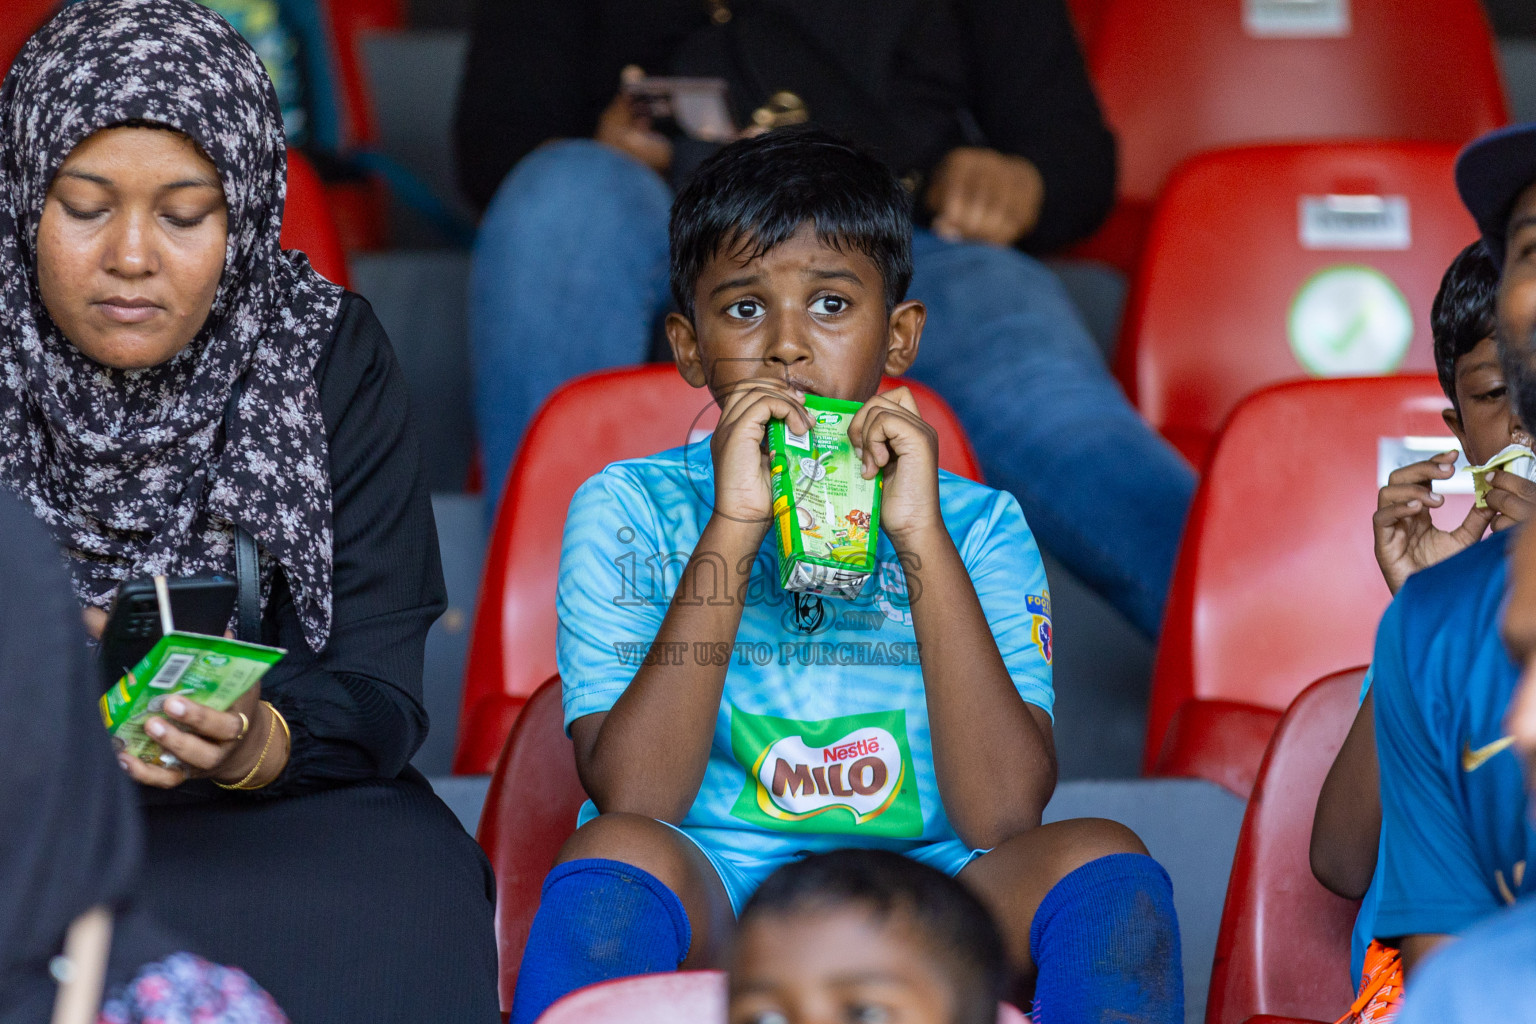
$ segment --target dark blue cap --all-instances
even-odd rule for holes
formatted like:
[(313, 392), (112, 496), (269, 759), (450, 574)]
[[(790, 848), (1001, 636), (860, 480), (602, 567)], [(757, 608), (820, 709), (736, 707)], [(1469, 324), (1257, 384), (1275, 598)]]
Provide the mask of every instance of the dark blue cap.
[(1502, 269), (1505, 255), (1507, 225), (1515, 202), (1526, 188), (1536, 182), (1536, 122), (1501, 128), (1472, 142), (1458, 156), (1455, 171), (1457, 188), (1464, 204), (1474, 218), (1494, 262)]

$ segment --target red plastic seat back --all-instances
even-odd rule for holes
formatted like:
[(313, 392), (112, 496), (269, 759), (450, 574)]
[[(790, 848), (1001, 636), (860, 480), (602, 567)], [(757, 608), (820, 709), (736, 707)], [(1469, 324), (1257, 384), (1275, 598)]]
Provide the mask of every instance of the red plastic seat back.
[[(720, 971), (689, 971), (676, 973), (645, 975), (600, 983), (570, 994), (549, 1008), (540, 1019), (540, 1024), (697, 1024), (725, 1024), (727, 996), (726, 974)], [(1028, 1018), (1011, 1005), (999, 1004), (998, 1024), (1027, 1024)]]
[(1118, 358), (1120, 377), (1144, 416), (1198, 466), (1218, 428), (1238, 401), (1262, 386), (1293, 378), (1434, 371), (1429, 312), (1442, 275), (1458, 252), (1478, 234), (1455, 191), (1452, 173), (1456, 149), (1448, 145), (1412, 143), (1257, 146), (1203, 155), (1180, 167), (1158, 203), (1147, 247), (1129, 296)]
[(287, 192), (280, 243), (283, 248), (300, 250), (307, 254), (314, 269), (329, 280), (344, 287), (349, 287), (349, 277), (345, 255), (336, 226), (329, 209), (326, 190), (313, 166), (300, 151), (289, 149)]
[(1350, 937), (1359, 903), (1340, 898), (1324, 888), (1311, 873), (1309, 854), (1313, 817), (1321, 786), (1356, 714), (1364, 668), (1329, 675), (1304, 690), (1282, 718), (1267, 751), (1241, 826), (1219, 932), (1207, 1005), (1206, 1024), (1239, 1024), (1258, 1013), (1330, 1021), (1346, 1010), (1355, 995), (1349, 974)]
[(1281, 712), (1251, 704), (1221, 700), (1190, 700), (1179, 706), (1168, 722), (1161, 749), (1148, 770), (1151, 775), (1202, 778), (1221, 786), (1246, 801), (1252, 792), (1265, 749), (1281, 716)]
[(338, 99), (343, 119), (342, 128), (344, 142), (351, 146), (370, 145), (378, 140), (371, 95), (363, 67), (362, 36), (368, 32), (398, 30), (405, 27), (406, 20), (403, 0), (323, 0), (332, 39), (341, 95)]
[[(1325, 0), (1310, 5), (1279, 0), (1109, 0), (1093, 31), (1088, 61), (1107, 118), (1119, 139), (1121, 205), (1135, 208), (1152, 202), (1175, 165), (1197, 152), (1256, 142), (1362, 138), (1408, 139), (1460, 144), (1507, 122), (1508, 116), (1492, 34), (1478, 0)], [(1286, 12), (1319, 12), (1328, 9), (1347, 11), (1346, 32), (1328, 36), (1293, 20), (1290, 38), (1271, 31)]]
[(24, 45), (37, 30), (48, 21), (60, 6), (60, 0), (6, 0), (4, 8), (4, 18), (0, 18), (0, 79), (6, 73)]
[(1091, 42), (1108, 4), (1108, 0), (1067, 0), (1067, 7), (1078, 36), (1085, 50)]
[(572, 741), (564, 734), (560, 679), (549, 679), (527, 701), (496, 764), (483, 809), (477, 837), (493, 867), (497, 892), (496, 927), (500, 968), (501, 1007), (506, 1013), (510, 1008), (522, 954), (540, 896), (542, 884), (564, 842), (574, 832), (579, 808), (586, 798), (576, 771)]
[[(561, 539), (569, 503), (579, 485), (613, 461), (651, 455), (689, 442), (713, 429), (719, 412), (706, 390), (691, 388), (668, 363), (593, 373), (570, 382), (550, 397), (528, 428), (503, 492), (488, 550), (468, 659), (454, 771), (463, 775), (489, 771), (523, 699), (556, 670), (556, 590)], [(925, 418), (939, 433), (941, 467), (972, 479), (980, 479), (979, 467), (955, 415), (935, 393), (916, 382), (887, 380), (887, 386), (903, 383), (910, 387)]]
[[(1144, 768), (1151, 770), (1172, 714), (1189, 700), (1228, 700), (1279, 710), (1286, 708), (1303, 686), (1340, 666), (1370, 662), (1377, 624), (1391, 597), (1374, 558), (1372, 520), (1375, 509), (1382, 439), (1427, 438), (1432, 451), (1456, 446), (1439, 416), (1448, 405), (1434, 376), (1411, 376), (1295, 382), (1264, 390), (1238, 406), (1221, 435), (1195, 498), (1176, 565), (1153, 674)], [(1442, 527), (1459, 523), (1470, 507), (1471, 495), (1454, 493), (1434, 515)]]

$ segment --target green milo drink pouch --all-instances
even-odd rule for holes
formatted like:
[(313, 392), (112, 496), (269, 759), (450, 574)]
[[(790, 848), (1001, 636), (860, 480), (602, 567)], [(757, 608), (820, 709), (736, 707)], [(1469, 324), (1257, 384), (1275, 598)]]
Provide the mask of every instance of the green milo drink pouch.
[(199, 634), (173, 632), (163, 636), (148, 654), (100, 698), (99, 707), (115, 748), (151, 764), (170, 765), (176, 763), (143, 729), (147, 716), (160, 712), (166, 699), (177, 695), (218, 711), (225, 711), (287, 653), (281, 649)]
[(862, 403), (806, 395), (804, 404), (813, 422), (808, 434), (796, 434), (781, 420), (770, 421), (768, 441), (781, 586), (787, 590), (855, 599), (875, 568), (882, 478), (863, 479), (861, 460), (855, 455), (846, 430)]

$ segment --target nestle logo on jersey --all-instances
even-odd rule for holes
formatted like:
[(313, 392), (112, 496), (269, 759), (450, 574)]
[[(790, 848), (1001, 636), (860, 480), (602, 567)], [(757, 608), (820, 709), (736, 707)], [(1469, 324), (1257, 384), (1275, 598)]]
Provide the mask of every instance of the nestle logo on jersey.
[(823, 752), (824, 761), (842, 761), (854, 756), (878, 753), (880, 749), (879, 739), (873, 737), (834, 747), (825, 748)]

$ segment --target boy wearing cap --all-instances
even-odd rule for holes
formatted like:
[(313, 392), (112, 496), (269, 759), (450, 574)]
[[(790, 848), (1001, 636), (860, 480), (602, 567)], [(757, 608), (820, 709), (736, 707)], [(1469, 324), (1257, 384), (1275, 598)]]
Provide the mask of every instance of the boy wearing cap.
[[(1450, 949), (1430, 960), (1417, 975), (1400, 1019), (1401, 1024), (1472, 1024), (1492, 1020), (1523, 1023), (1536, 1020), (1536, 1005), (1529, 996), (1536, 979), (1536, 901), (1528, 901), (1476, 925)], [(1536, 417), (1536, 362), (1533, 358), (1532, 329), (1536, 310), (1536, 185), (1517, 186), (1520, 192), (1503, 223), (1508, 228), (1500, 315), (1508, 329), (1500, 338), (1512, 404), (1522, 415)], [(1502, 725), (1525, 767), (1528, 794), (1536, 793), (1536, 533), (1516, 539), (1510, 558), (1510, 586), (1501, 628), (1509, 653), (1525, 670)], [(1526, 146), (1536, 147), (1536, 134), (1526, 127)], [(1528, 172), (1536, 170), (1536, 159), (1523, 162)]]
[[(1351, 977), (1359, 979), (1359, 997), (1351, 1008), (1359, 1022), (1389, 1021), (1403, 992), (1399, 950), (1372, 940), (1380, 886), (1376, 880), (1381, 820), (1373, 704), (1368, 673), (1361, 706), (1319, 796), (1311, 840), (1311, 863), (1315, 875), (1326, 887), (1345, 898), (1362, 900), (1351, 942)], [(1435, 360), (1442, 388), (1451, 404), (1442, 415), (1470, 461), (1481, 465), (1510, 443), (1531, 447), (1531, 437), (1512, 410), (1493, 335), (1500, 271), (1480, 238), (1463, 250), (1445, 273), (1431, 310)], [(1445, 500), (1431, 488), (1455, 474), (1455, 449), (1395, 471), (1379, 496), (1379, 508), (1373, 518), (1378, 564), (1394, 595), (1408, 577), (1477, 543), (1491, 527), (1496, 533), (1525, 521), (1536, 507), (1536, 484), (1508, 471), (1494, 473), (1487, 508), (1473, 508), (1454, 530), (1439, 530), (1429, 514)]]
[[(1536, 836), (1524, 813), (1526, 801), (1522, 769), (1504, 739), (1504, 717), (1520, 673), (1496, 630), (1507, 578), (1505, 560), (1514, 531), (1506, 531), (1409, 577), (1381, 621), (1372, 663), (1382, 813), (1382, 835), (1375, 937), (1399, 947), (1408, 975), (1430, 949), (1536, 888), (1536, 870), (1526, 871)], [(1501, 272), (1496, 332), (1506, 368), (1529, 359), (1531, 327), (1536, 323), (1536, 180), (1536, 124), (1503, 130), (1472, 143), (1457, 162), (1457, 186)]]

